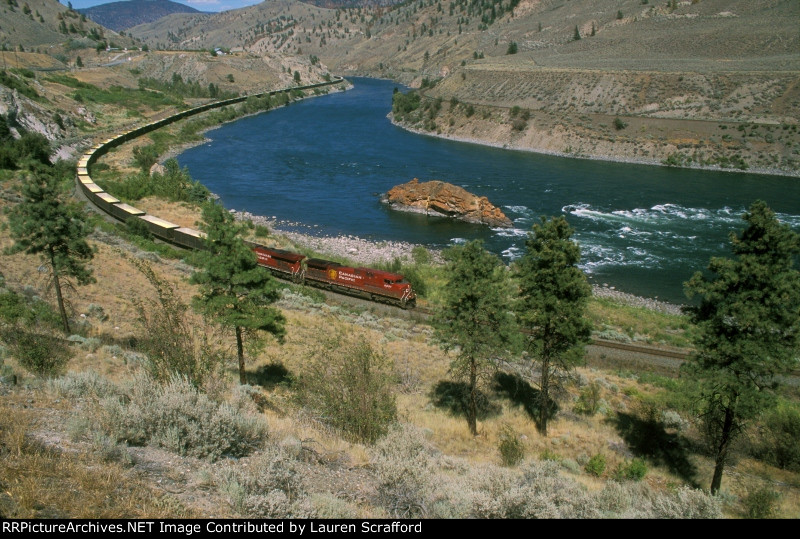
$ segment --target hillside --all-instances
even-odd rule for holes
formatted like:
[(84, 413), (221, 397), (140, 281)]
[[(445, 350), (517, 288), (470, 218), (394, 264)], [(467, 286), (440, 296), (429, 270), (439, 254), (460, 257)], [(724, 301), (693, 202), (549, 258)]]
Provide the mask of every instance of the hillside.
[[(441, 349), (427, 318), (286, 285), (277, 304), (287, 323), (282, 345), (270, 338), (246, 351), (248, 386), (239, 387), (233, 338), (188, 307), (199, 288), (189, 281), (197, 258), (147, 237), (142, 231), (93, 217), (89, 242), (96, 251), (91, 266), (97, 282), (67, 290), (74, 335), (65, 340), (56, 324), (48, 268), (37, 255), (3, 254), (0, 285), (0, 518), (483, 518), (630, 518), (795, 517), (800, 506), (796, 428), (799, 419), (797, 387), (784, 389), (779, 407), (748, 427), (726, 472), (721, 497), (705, 494), (713, 467), (691, 380), (677, 377), (674, 361), (653, 364), (645, 354), (588, 347), (585, 364), (563, 379), (547, 437), (540, 434), (533, 419), (539, 367), (520, 357), (501, 362), (484, 387), (478, 436), (471, 436), (464, 421), (463, 387), (449, 369), (453, 355)], [(108, 51), (100, 41), (70, 33), (68, 21), (84, 22), (49, 3), (55, 21), (65, 21), (68, 34), (47, 35), (48, 15), (37, 25), (43, 42), (1, 52), (0, 110), (13, 138), (25, 130), (43, 133), (64, 159), (130, 127), (212, 99), (207, 92), (255, 92), (292, 85), (296, 70), (304, 81), (322, 80), (329, 71), (388, 76), (420, 86), (427, 109), (394, 120), (431, 133), (538, 149), (598, 151), (607, 156), (666, 151), (670, 145), (688, 153), (713, 144), (780, 158), (788, 168), (798, 149), (797, 77), (791, 52), (798, 40), (782, 19), (794, 17), (795, 4), (723, 2), (684, 2), (623, 24), (626, 12), (648, 9), (637, 2), (522, 2), (500, 14), (478, 4), (423, 1), (383, 10), (330, 10), (285, 0), (218, 15), (172, 15), (164, 19), (188, 21), (183, 29), (163, 21), (148, 25), (155, 34), (147, 51), (125, 35)], [(249, 239), (330, 258), (365, 252), (387, 264), (400, 255), (404, 268), (425, 276), (432, 304), (447, 277), (428, 251), (333, 238), (284, 234), (263, 218), (247, 229)], [(597, 332), (621, 341), (687, 347), (693, 329), (685, 316), (627, 304), (612, 297), (593, 297), (588, 314)], [(377, 444), (358, 440), (315, 400), (324, 390), (340, 412), (348, 395), (390, 394), (398, 421)], [(200, 140), (185, 122), (125, 144), (104, 156), (90, 171), (112, 185), (136, 182), (138, 149)], [(750, 71), (732, 69), (723, 49), (682, 43), (664, 51), (636, 28), (656, 33), (668, 45), (699, 16), (722, 39), (730, 31), (743, 40), (760, 25), (774, 25), (774, 42), (755, 30), (752, 43), (726, 43)], [(147, 347), (181, 342), (191, 348), (206, 377), (195, 386), (177, 379), (155, 382)], [(148, 212), (184, 226), (196, 226), (201, 214), (196, 204), (148, 197), (130, 202)], [(0, 170), (0, 249), (13, 244), (6, 211), (19, 203), (22, 170)], [(66, 362), (52, 373), (36, 375), (27, 360), (43, 348), (20, 346), (20, 335), (51, 346), (42, 356)], [(577, 18), (595, 16), (595, 35), (570, 40)], [(595, 70), (588, 42), (604, 35), (609, 41), (593, 59), (614, 66)], [(185, 312), (180, 339), (161, 338)], [(671, 65), (669, 50), (695, 56)], [(537, 16), (549, 38), (537, 46)], [(172, 291), (180, 303), (165, 306), (163, 290)], [(231, 53), (211, 55), (209, 47), (231, 47)], [(22, 4), (7, 12), (11, 18), (25, 12)], [(739, 10), (720, 17), (724, 5)], [(155, 50), (160, 46), (201, 50)]]
[[(408, 121), (407, 127), (435, 134), (501, 146), (574, 156), (604, 158), (683, 166), (706, 166), (800, 175), (800, 140), (796, 127), (800, 119), (800, 37), (796, 30), (800, 4), (782, 0), (755, 3), (741, 0), (711, 0), (672, 2), (590, 0), (566, 2), (542, 0), (480, 2), (464, 0), (449, 2), (420, 0), (388, 8), (321, 9), (290, 0), (283, 0), (219, 14), (199, 16), (172, 15), (156, 23), (131, 29), (131, 33), (154, 47), (180, 48), (239, 47), (257, 54), (285, 53), (317, 58), (336, 73), (392, 78), (414, 86), (436, 84), (427, 94), (430, 100), (451, 100), (482, 107), (479, 115), (465, 115), (460, 108), (427, 123)], [(515, 128), (508, 111), (518, 106), (535, 119)], [(730, 130), (745, 131), (744, 137), (733, 137)]]
[(86, 16), (61, 4), (55, 0), (10, 0), (0, 5), (0, 42), (5, 50), (42, 52), (58, 58), (68, 56), (71, 51), (85, 49), (95, 49), (99, 44), (104, 48), (112, 41), (116, 47), (130, 47), (135, 45), (135, 41), (86, 18)]
[(175, 13), (200, 13), (200, 11), (189, 6), (168, 0), (126, 0), (113, 2), (76, 10), (85, 15), (90, 19), (105, 27), (119, 32), (140, 24), (153, 22), (167, 15)]

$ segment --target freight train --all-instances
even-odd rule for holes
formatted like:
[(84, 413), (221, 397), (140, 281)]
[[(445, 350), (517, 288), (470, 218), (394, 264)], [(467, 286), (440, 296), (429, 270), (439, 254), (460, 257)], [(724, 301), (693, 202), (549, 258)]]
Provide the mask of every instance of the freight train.
[[(387, 303), (406, 308), (413, 308), (416, 303), (416, 296), (410, 284), (400, 274), (364, 267), (350, 267), (331, 261), (307, 257), (301, 254), (269, 247), (249, 241), (248, 246), (256, 253), (259, 265), (268, 269), (276, 276), (288, 279), (299, 284), (306, 284), (375, 301)], [(105, 191), (93, 181), (89, 173), (90, 166), (100, 157), (116, 146), (176, 121), (209, 110), (243, 102), (248, 97), (238, 97), (191, 108), (168, 117), (125, 132), (95, 145), (80, 157), (77, 168), (77, 184), (87, 199), (99, 209), (118, 220), (125, 222), (134, 219), (141, 220), (154, 236), (164, 241), (190, 249), (205, 249), (204, 233), (187, 227), (183, 227), (152, 215), (122, 202)], [(293, 88), (302, 90), (317, 88), (342, 82), (343, 78), (337, 77), (333, 81)], [(271, 91), (256, 96), (274, 95), (282, 91)]]

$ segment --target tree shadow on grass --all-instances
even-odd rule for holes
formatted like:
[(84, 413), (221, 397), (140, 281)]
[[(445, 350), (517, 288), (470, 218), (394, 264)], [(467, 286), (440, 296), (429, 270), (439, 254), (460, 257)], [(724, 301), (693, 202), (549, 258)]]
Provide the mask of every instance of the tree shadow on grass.
[(645, 457), (655, 465), (662, 465), (695, 487), (699, 487), (695, 480), (697, 470), (695, 466), (689, 459), (689, 455), (693, 453), (692, 444), (689, 440), (678, 433), (668, 432), (660, 420), (650, 414), (645, 414), (644, 418), (634, 414), (624, 413), (618, 413), (616, 418), (609, 420), (615, 427), (635, 455)]
[[(521, 407), (530, 418), (537, 423), (538, 428), (540, 409), (540, 398), (541, 392), (533, 387), (525, 380), (518, 375), (502, 372), (498, 372), (495, 378), (495, 383), (494, 390), (501, 396), (509, 400), (511, 404)], [(558, 404), (551, 399), (548, 420), (553, 419), (559, 410)]]
[(260, 386), (268, 390), (273, 390), (279, 386), (291, 386), (294, 380), (293, 376), (283, 364), (279, 363), (272, 363), (260, 366), (254, 371), (250, 371), (246, 372), (246, 377), (249, 384)]
[[(445, 409), (455, 416), (466, 417), (469, 400), (469, 386), (465, 383), (442, 380), (435, 385), (430, 394), (431, 403), (438, 408)], [(477, 420), (484, 420), (499, 415), (501, 411), (501, 407), (496, 403), (492, 402), (487, 394), (479, 390), (478, 393), (478, 401)]]

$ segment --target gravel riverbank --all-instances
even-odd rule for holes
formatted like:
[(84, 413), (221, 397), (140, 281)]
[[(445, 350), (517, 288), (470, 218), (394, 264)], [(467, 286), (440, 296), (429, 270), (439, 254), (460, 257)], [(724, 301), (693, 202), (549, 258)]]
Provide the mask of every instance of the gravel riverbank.
[[(376, 242), (350, 235), (328, 236), (319, 236), (283, 230), (275, 220), (247, 212), (235, 212), (235, 218), (242, 220), (249, 220), (256, 224), (265, 225), (272, 231), (285, 237), (295, 244), (315, 251), (323, 255), (344, 257), (357, 264), (368, 266), (399, 259), (404, 262), (413, 262), (413, 251), (418, 245), (405, 242), (384, 241)], [(593, 285), (594, 296), (609, 298), (624, 304), (671, 314), (681, 314), (681, 306), (623, 292), (608, 286)], [(427, 249), (436, 264), (444, 262), (440, 251)]]

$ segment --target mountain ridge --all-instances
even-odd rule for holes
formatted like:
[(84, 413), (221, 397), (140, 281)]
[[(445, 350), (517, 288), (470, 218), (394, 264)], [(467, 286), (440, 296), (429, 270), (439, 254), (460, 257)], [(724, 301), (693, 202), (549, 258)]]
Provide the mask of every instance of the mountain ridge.
[(120, 32), (141, 24), (151, 23), (167, 15), (178, 13), (190, 13), (195, 14), (203, 12), (189, 6), (169, 0), (123, 0), (80, 9), (78, 11), (104, 27)]

